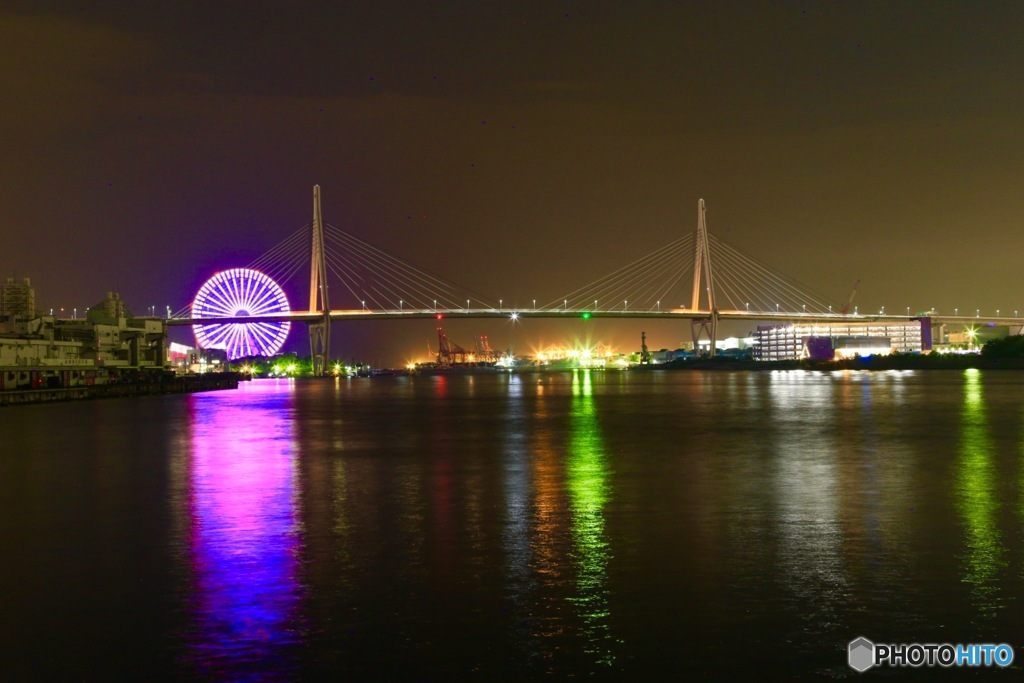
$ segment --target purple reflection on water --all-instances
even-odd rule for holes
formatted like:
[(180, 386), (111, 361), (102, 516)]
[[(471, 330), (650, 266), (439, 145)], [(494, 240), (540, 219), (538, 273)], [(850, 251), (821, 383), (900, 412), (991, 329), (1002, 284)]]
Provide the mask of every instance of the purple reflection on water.
[(246, 383), (237, 391), (192, 395), (190, 484), (191, 552), (194, 576), (188, 658), (199, 672), (233, 680), (279, 678), (295, 668), (296, 646), (302, 643), (298, 617), (300, 594), (298, 578), (299, 527), (296, 502), (296, 476), (292, 386), (285, 382), (255, 381)]

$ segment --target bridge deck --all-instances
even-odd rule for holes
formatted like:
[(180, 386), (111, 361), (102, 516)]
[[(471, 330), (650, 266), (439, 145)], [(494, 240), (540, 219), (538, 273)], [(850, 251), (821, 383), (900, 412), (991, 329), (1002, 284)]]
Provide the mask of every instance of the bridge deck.
[[(586, 313), (592, 318), (611, 319), (638, 319), (697, 320), (710, 318), (712, 312), (681, 309), (640, 311), (626, 310), (516, 309), (471, 308), (439, 310), (427, 309), (377, 310), (363, 309), (330, 311), (331, 320), (439, 319), (446, 320), (493, 318), (514, 319), (536, 318), (547, 319), (578, 319)], [(895, 324), (916, 321), (929, 316), (934, 324), (997, 325), (1023, 325), (1024, 318), (1005, 317), (949, 316), (864, 315), (722, 310), (718, 310), (718, 320), (743, 320), (767, 322), (788, 322), (812, 324), (833, 324), (849, 322)], [(250, 323), (259, 322), (316, 322), (322, 320), (324, 314), (314, 311), (293, 311), (287, 314), (239, 317), (173, 318), (165, 320), (169, 326), (184, 326), (198, 324)]]

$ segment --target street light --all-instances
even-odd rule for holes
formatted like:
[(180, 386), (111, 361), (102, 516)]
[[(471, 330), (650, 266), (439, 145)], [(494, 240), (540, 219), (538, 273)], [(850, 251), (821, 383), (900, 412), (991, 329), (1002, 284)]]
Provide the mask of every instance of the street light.
[(906, 310), (907, 315), (909, 318), (910, 312), (910, 307), (908, 306), (907, 305)]
[(749, 314), (750, 306), (749, 302), (748, 302), (745, 303), (746, 309), (746, 310)]
[(563, 311), (567, 310), (567, 300), (564, 300), (563, 303)]
[(659, 300), (656, 302), (658, 311), (660, 312), (660, 300)]
[(954, 315), (957, 316), (958, 316), (958, 308), (954, 308)]
[(434, 311), (436, 312), (437, 308), (437, 299), (433, 300)]
[(400, 310), (404, 310), (404, 301), (400, 299)]
[(627, 309), (628, 311), (628, 300), (624, 300), (624, 313)]
[(976, 317), (980, 317), (980, 309), (976, 309)]
[(362, 302), (361, 300), (362, 307), (364, 311), (366, 308), (366, 303), (364, 299)]
[(499, 299), (499, 311), (501, 311), (503, 307), (503, 299)]
[(536, 310), (536, 299), (534, 299), (532, 300), (533, 304), (533, 309)]

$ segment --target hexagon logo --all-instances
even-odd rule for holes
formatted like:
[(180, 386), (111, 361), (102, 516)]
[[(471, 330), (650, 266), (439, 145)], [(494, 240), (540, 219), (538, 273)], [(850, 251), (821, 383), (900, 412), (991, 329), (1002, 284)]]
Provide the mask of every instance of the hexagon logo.
[(872, 667), (874, 663), (874, 644), (865, 638), (859, 637), (848, 644), (848, 663), (850, 667), (859, 672), (863, 672)]

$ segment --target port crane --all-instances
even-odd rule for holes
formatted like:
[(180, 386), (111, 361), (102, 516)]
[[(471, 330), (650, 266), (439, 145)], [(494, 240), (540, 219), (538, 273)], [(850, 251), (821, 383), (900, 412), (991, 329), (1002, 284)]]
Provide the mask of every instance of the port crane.
[(480, 335), (476, 340), (476, 360), (486, 362), (495, 362), (500, 358), (500, 354), (490, 346), (488, 336), (486, 335)]
[(466, 363), (468, 359), (472, 359), (473, 355), (472, 352), (451, 341), (444, 332), (442, 326), (437, 327), (439, 350), (437, 356), (437, 361), (439, 365), (448, 366), (455, 364)]
[(437, 328), (439, 348), (436, 358), (439, 365), (446, 366), (477, 362), (496, 362), (501, 355), (492, 348), (486, 335), (478, 336), (475, 341), (475, 350), (471, 351), (451, 340), (444, 332), (442, 327)]

